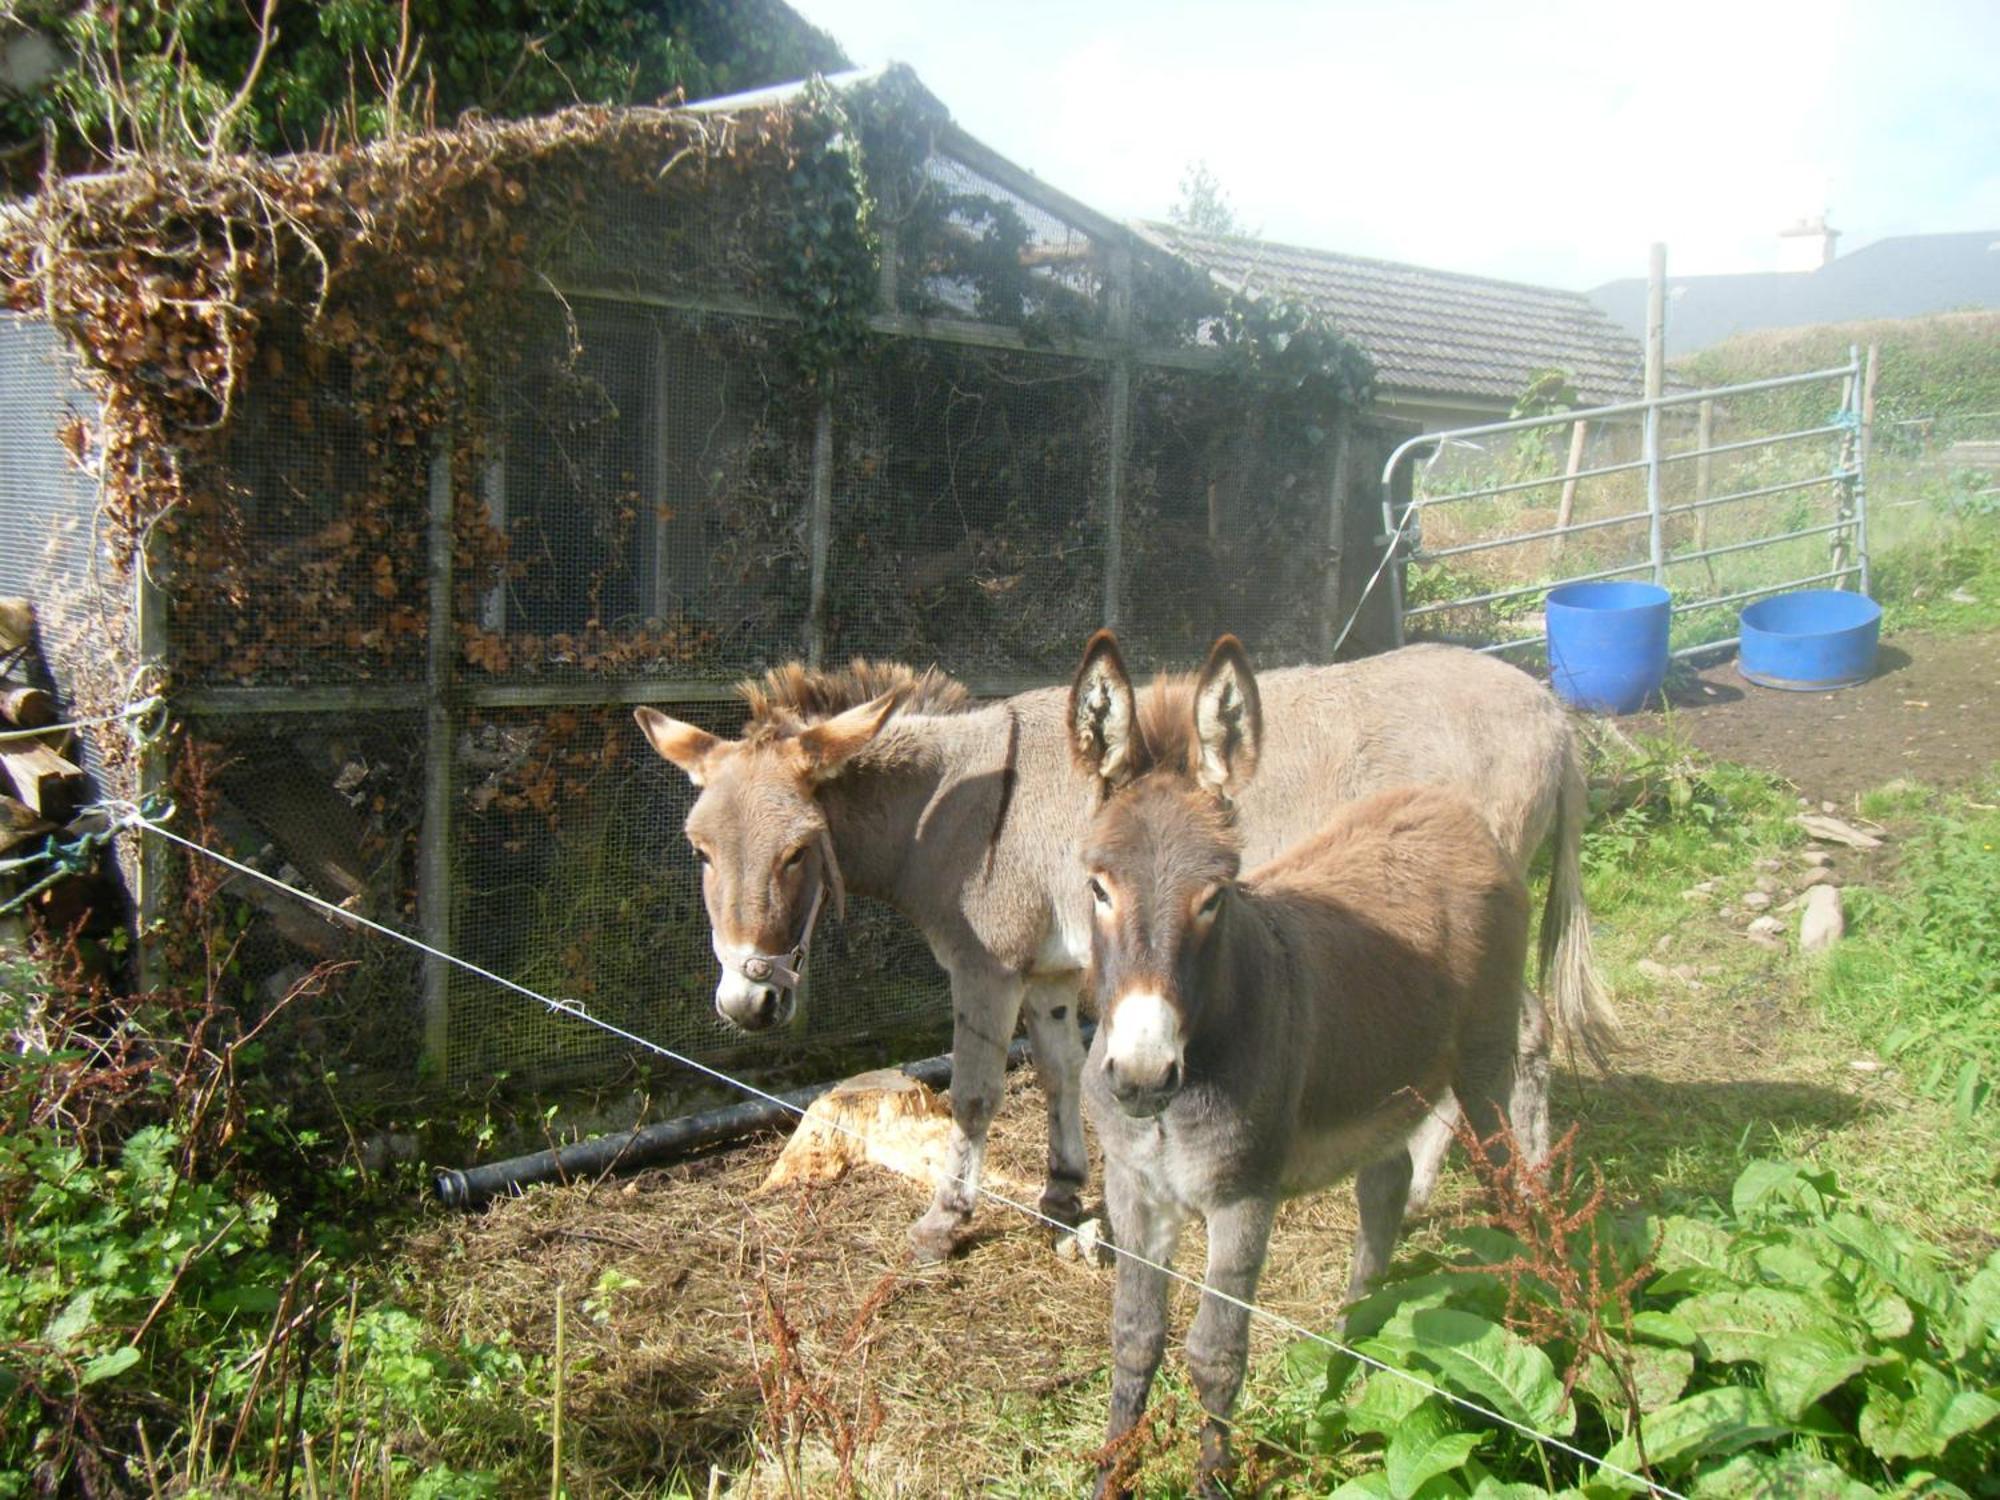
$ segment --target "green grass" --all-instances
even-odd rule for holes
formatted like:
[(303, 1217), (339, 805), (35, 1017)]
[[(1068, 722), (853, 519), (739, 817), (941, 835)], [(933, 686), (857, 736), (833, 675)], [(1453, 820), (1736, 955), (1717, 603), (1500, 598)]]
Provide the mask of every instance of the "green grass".
[(1955, 1123), (1989, 1141), (2000, 1137), (1992, 1107), (1994, 1087), (2000, 1080), (2000, 846), (2000, 774), (1971, 799), (1927, 798), (1906, 783), (1863, 800), (1885, 810), (1923, 808), (1907, 848), (1895, 890), (1855, 892), (1852, 938), (1841, 945), (1820, 977), (1817, 993), (1831, 1020), (1860, 1037), (1870, 1038), (1880, 1056), (1902, 1068), (1917, 1091), (1950, 1103)]

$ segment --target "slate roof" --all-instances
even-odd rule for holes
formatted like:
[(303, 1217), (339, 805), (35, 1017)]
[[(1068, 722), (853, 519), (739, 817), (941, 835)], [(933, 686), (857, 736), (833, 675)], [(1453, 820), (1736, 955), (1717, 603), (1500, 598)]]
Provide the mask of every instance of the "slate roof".
[[(1668, 277), (1667, 350), (1670, 357), (1694, 352), (1735, 334), (1760, 329), (1919, 316), (1936, 312), (2000, 308), (2000, 231), (1888, 237), (1841, 257), (1814, 271)], [(1599, 307), (1625, 328), (1643, 330), (1646, 284), (1642, 278), (1607, 283), (1588, 294)]]
[(1612, 322), (1585, 294), (1257, 240), (1198, 233), (1181, 227), (1150, 222), (1134, 226), (1141, 235), (1229, 284), (1247, 284), (1318, 307), (1374, 358), (1380, 384), (1390, 391), (1514, 400), (1538, 373), (1556, 367), (1570, 374), (1585, 405), (1636, 399), (1642, 394), (1643, 351), (1640, 343)]

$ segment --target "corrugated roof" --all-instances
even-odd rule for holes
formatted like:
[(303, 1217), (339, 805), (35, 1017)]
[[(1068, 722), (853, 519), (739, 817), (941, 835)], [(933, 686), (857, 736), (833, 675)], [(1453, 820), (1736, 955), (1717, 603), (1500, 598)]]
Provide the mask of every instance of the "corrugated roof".
[(1138, 232), (1228, 284), (1243, 284), (1315, 306), (1373, 356), (1381, 385), (1390, 390), (1514, 400), (1537, 373), (1556, 367), (1570, 374), (1585, 405), (1636, 399), (1642, 392), (1643, 350), (1584, 294), (1256, 240), (1199, 233), (1168, 224), (1145, 223)]

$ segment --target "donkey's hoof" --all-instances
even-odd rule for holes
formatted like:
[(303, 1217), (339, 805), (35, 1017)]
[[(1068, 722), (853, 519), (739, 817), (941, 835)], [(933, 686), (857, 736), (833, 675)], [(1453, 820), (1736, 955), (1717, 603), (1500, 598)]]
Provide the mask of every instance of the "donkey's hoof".
[(1434, 1193), (1438, 1180), (1436, 1174), (1419, 1171), (1412, 1178), (1405, 1201), (1404, 1210), (1405, 1217), (1414, 1217), (1425, 1212)]
[(971, 1214), (943, 1208), (932, 1208), (912, 1226), (909, 1236), (913, 1254), (918, 1263), (937, 1263), (948, 1259), (961, 1248), (970, 1234)]
[(1073, 1189), (1058, 1190), (1051, 1188), (1045, 1191), (1038, 1202), (1038, 1210), (1045, 1219), (1054, 1221), (1064, 1229), (1074, 1230), (1085, 1218), (1081, 1196)]

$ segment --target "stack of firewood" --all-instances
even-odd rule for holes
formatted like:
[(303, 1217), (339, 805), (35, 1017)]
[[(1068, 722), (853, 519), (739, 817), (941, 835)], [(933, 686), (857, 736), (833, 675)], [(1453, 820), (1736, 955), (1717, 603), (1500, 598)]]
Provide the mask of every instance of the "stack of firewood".
[[(50, 727), (45, 734), (24, 733), (54, 726), (61, 716), (54, 696), (41, 684), (49, 681), (39, 654), (32, 602), (17, 598), (0, 598), (0, 862), (24, 859), (54, 836), (61, 839), (86, 799), (86, 774), (68, 755), (74, 732)], [(81, 878), (57, 883), (35, 895), (34, 908), (41, 919), (66, 927), (102, 904), (95, 880)], [(47, 871), (38, 863), (27, 863), (1, 878), (0, 901), (40, 879)]]

